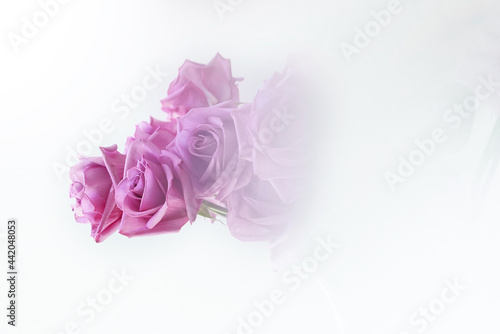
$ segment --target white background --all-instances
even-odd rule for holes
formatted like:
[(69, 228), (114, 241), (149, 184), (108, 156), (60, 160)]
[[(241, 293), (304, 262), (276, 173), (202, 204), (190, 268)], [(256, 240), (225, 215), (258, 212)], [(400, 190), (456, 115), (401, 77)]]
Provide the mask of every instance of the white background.
[[(445, 111), (474, 91), (479, 77), (494, 74), (500, 79), (500, 6), (494, 1), (443, 0), (439, 1), (401, 0), (401, 11), (349, 63), (341, 52), (341, 42), (353, 44), (356, 26), (362, 29), (373, 19), (371, 12), (386, 9), (389, 1), (238, 1), (220, 19), (211, 0), (181, 1), (70, 1), (16, 53), (7, 36), (9, 32), (20, 34), (23, 21), (41, 10), (37, 1), (24, 1), (2, 2), (0, 10), (1, 33), (1, 163), (2, 186), (0, 220), (19, 219), (18, 263), (19, 269), (18, 328), (10, 328), (2, 311), (0, 332), (39, 333), (63, 333), (68, 323), (75, 322), (82, 333), (235, 333), (239, 317), (245, 318), (254, 311), (253, 301), (268, 298), (271, 291), (278, 288), (286, 292), (286, 300), (254, 333), (420, 333), (409, 321), (413, 314), (438, 299), (448, 280), (456, 279), (467, 288), (424, 331), (428, 333), (499, 332), (500, 264), (500, 179), (492, 178), (488, 189), (476, 185), (478, 166), (500, 108), (500, 96), (491, 96), (455, 130), (442, 119)], [(281, 279), (281, 271), (274, 271), (266, 244), (241, 242), (231, 237), (225, 226), (200, 219), (177, 234), (133, 239), (115, 235), (98, 245), (90, 237), (89, 227), (74, 222), (68, 197), (69, 178), (55, 174), (54, 163), (65, 163), (68, 147), (74, 148), (85, 138), (81, 131), (95, 129), (103, 118), (112, 118), (115, 129), (101, 139), (104, 147), (118, 142), (120, 149), (136, 123), (154, 116), (161, 118), (160, 102), (184, 59), (206, 63), (218, 52), (232, 61), (233, 75), (246, 78), (240, 85), (241, 99), (249, 102), (264, 80), (283, 67), (288, 54), (306, 50), (320, 58), (328, 80), (324, 83), (329, 95), (323, 103), (327, 121), (322, 127), (320, 189), (311, 204), (309, 218), (303, 221), (311, 246), (302, 252), (287, 244), (297, 263), (308, 257), (316, 245), (315, 238), (330, 235), (341, 247), (293, 293)], [(429, 138), (435, 128), (443, 128), (448, 140), (437, 148), (414, 173), (392, 191), (383, 175), (398, 168), (399, 156), (406, 157), (417, 148), (414, 141)], [(168, 75), (124, 120), (112, 111), (113, 102), (142, 82), (149, 68), (159, 67)], [(77, 313), (77, 307), (107, 287), (115, 269), (135, 277), (90, 323)], [(1, 309), (5, 310), (7, 286), (4, 279), (0, 280)], [(6, 249), (5, 234), (0, 249)], [(6, 250), (0, 261), (7, 263)]]

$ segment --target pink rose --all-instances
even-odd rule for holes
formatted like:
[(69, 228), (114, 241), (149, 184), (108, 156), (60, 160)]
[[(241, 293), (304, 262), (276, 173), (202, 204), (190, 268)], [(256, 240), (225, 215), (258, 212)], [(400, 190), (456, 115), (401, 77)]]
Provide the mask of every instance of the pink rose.
[(170, 84), (168, 91), (168, 96), (162, 100), (162, 109), (169, 114), (169, 118), (179, 117), (184, 115), (193, 108), (198, 108), (212, 106), (227, 101), (231, 101), (232, 105), (236, 107), (239, 102), (239, 91), (236, 82), (242, 79), (237, 79), (232, 77), (230, 60), (224, 58), (218, 54), (206, 65), (200, 64), (186, 60), (179, 70), (179, 74), (175, 81)]
[(241, 110), (226, 107), (229, 103), (224, 103), (212, 107), (192, 109), (187, 115), (178, 119), (178, 132), (177, 136), (169, 149), (174, 152), (183, 160), (185, 168), (191, 178), (192, 185), (197, 197), (206, 199), (214, 197), (218, 200), (223, 200), (229, 193), (242, 187), (247, 183), (252, 173), (250, 162), (240, 159), (239, 142), (233, 115)]
[(237, 238), (244, 241), (268, 241), (275, 240), (284, 233), (290, 221), (293, 217), (293, 210), (294, 208), (292, 204), (284, 204), (273, 186), (270, 182), (260, 180), (258, 177), (254, 176), (247, 185), (243, 188), (230, 194), (227, 199), (227, 206), (228, 210), (227, 219), (227, 225), (232, 235)]
[(124, 178), (116, 187), (116, 203), (123, 211), (123, 215), (119, 230), (120, 233), (129, 237), (144, 235), (151, 235), (172, 232), (178, 232), (188, 220), (194, 221), (201, 203), (195, 200), (190, 188), (188, 179), (184, 171), (180, 168), (181, 160), (168, 152), (162, 153), (152, 142), (140, 139), (131, 143), (126, 157)]
[(307, 167), (311, 160), (311, 151), (309, 125), (315, 104), (311, 101), (307, 78), (298, 66), (288, 66), (283, 73), (277, 73), (270, 79), (265, 82), (264, 86), (258, 93), (250, 106), (246, 106), (233, 113), (238, 140), (240, 159), (245, 160), (252, 164), (253, 174), (248, 184), (227, 196), (226, 203), (228, 209), (227, 224), (232, 234), (240, 240), (252, 241), (261, 240), (275, 241), (283, 237), (293, 220), (296, 205), (306, 194)]
[(288, 67), (282, 74), (276, 73), (270, 80), (266, 81), (264, 86), (255, 97), (251, 108), (239, 114), (236, 120), (240, 139), (240, 150), (246, 154), (242, 158), (253, 162), (254, 173), (262, 180), (269, 181), (285, 203), (289, 203), (299, 200), (303, 195), (303, 184), (306, 174), (306, 167), (310, 160), (307, 134), (312, 105), (305, 88), (302, 84), (296, 69)]
[(88, 158), (83, 158), (75, 165), (70, 169), (70, 177), (72, 181), (70, 188), (70, 198), (75, 198), (75, 204), (72, 205), (76, 221), (80, 223), (89, 223), (91, 226), (91, 235), (97, 242), (101, 242), (118, 229), (122, 215), (122, 211), (117, 207), (115, 201), (114, 182), (123, 175), (124, 156), (118, 153), (115, 146), (107, 148), (101, 148), (104, 157)]
[(142, 122), (137, 125), (136, 126), (134, 137), (128, 137), (125, 147), (125, 153), (127, 153), (131, 144), (136, 140), (146, 140), (154, 144), (157, 148), (161, 150), (165, 149), (167, 145), (171, 143), (174, 139), (176, 134), (177, 128), (177, 123), (176, 119), (172, 119), (168, 121), (161, 121), (151, 117), (149, 123), (145, 122)]

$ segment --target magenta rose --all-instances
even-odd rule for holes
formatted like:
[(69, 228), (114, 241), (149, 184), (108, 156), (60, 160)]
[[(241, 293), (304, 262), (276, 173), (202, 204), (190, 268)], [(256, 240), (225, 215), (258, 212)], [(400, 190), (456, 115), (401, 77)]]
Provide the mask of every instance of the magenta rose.
[(206, 65), (200, 64), (188, 60), (180, 67), (178, 77), (170, 85), (168, 91), (168, 96), (162, 100), (162, 109), (169, 114), (169, 118), (179, 117), (184, 115), (193, 108), (198, 108), (212, 106), (227, 101), (231, 101), (232, 105), (236, 107), (239, 102), (239, 91), (236, 82), (240, 80), (232, 77), (230, 60), (224, 58), (218, 54)]
[(178, 119), (178, 133), (170, 149), (174, 152), (183, 160), (185, 168), (191, 178), (192, 185), (197, 197), (206, 199), (213, 197), (221, 202), (229, 193), (242, 187), (248, 182), (252, 174), (251, 165), (248, 161), (240, 159), (240, 153), (238, 142), (238, 135), (233, 116), (241, 110), (227, 107), (227, 102), (213, 107), (192, 109), (188, 114)]
[(237, 238), (244, 241), (270, 241), (275, 240), (284, 233), (291, 219), (293, 219), (293, 204), (284, 204), (276, 190), (270, 182), (261, 180), (255, 175), (246, 186), (241, 189), (230, 194), (227, 199), (227, 206), (228, 210), (227, 219), (227, 225), (232, 235)]
[(180, 167), (182, 163), (179, 158), (167, 152), (162, 153), (152, 142), (140, 139), (131, 143), (126, 157), (124, 179), (116, 186), (116, 201), (119, 208), (123, 210), (123, 215), (119, 230), (120, 233), (129, 237), (144, 235), (152, 235), (171, 232), (178, 232), (188, 220), (194, 221), (201, 202), (195, 200), (189, 184), (189, 180), (184, 171)]
[(115, 199), (114, 184), (123, 174), (123, 169), (125, 160), (124, 156), (117, 152), (116, 145), (108, 148), (101, 148), (104, 157), (87, 158), (83, 158), (75, 165), (70, 169), (70, 177), (72, 181), (70, 188), (70, 198), (74, 198), (75, 202), (72, 206), (76, 221), (80, 223), (89, 223), (91, 226), (91, 235), (97, 242), (101, 242), (118, 229), (122, 215), (122, 211), (116, 206)]
[(177, 119), (172, 119), (168, 121), (161, 121), (151, 117), (149, 123), (145, 122), (142, 122), (137, 125), (134, 136), (128, 138), (125, 147), (125, 153), (127, 153), (132, 142), (139, 140), (146, 140), (154, 144), (157, 148), (161, 150), (165, 149), (167, 145), (171, 143), (174, 139), (176, 134), (177, 128)]

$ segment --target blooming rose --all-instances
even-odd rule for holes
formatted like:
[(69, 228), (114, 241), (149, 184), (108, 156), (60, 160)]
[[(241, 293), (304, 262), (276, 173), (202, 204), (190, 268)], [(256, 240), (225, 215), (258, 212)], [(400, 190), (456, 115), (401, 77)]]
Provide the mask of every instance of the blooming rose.
[(145, 122), (142, 122), (137, 125), (136, 126), (134, 137), (128, 137), (125, 148), (125, 152), (128, 152), (130, 146), (133, 141), (138, 140), (146, 140), (154, 144), (157, 148), (161, 150), (165, 149), (167, 145), (171, 143), (174, 139), (176, 134), (177, 128), (177, 123), (176, 119), (172, 119), (168, 121), (161, 121), (151, 117), (149, 123)]
[(218, 200), (223, 200), (231, 191), (239, 189), (247, 183), (252, 173), (251, 164), (244, 160), (240, 159), (240, 153), (238, 142), (238, 135), (233, 117), (239, 110), (227, 107), (227, 102), (213, 107), (192, 109), (188, 114), (178, 119), (178, 133), (170, 148), (174, 152), (183, 160), (186, 169), (191, 177), (193, 187), (198, 198), (207, 198), (214, 197)]
[(237, 106), (239, 99), (239, 92), (236, 83), (239, 79), (232, 77), (230, 60), (224, 58), (218, 54), (206, 65), (200, 64), (188, 60), (180, 67), (178, 77), (170, 85), (168, 91), (168, 96), (162, 100), (162, 109), (169, 114), (169, 118), (172, 118), (185, 115), (191, 109), (211, 106), (230, 100), (233, 106)]
[(269, 241), (274, 240), (281, 236), (287, 228), (288, 224), (293, 217), (293, 204), (284, 204), (273, 185), (267, 181), (260, 180), (257, 176), (253, 176), (249, 183), (241, 189), (230, 194), (227, 199), (227, 206), (228, 210), (227, 219), (227, 224), (232, 235), (237, 238), (244, 241), (261, 241), (265, 240)]
[(116, 145), (108, 148), (101, 148), (104, 157), (88, 158), (83, 158), (75, 165), (70, 169), (70, 177), (72, 181), (70, 188), (70, 198), (74, 198), (76, 203), (72, 205), (76, 221), (80, 223), (91, 223), (91, 235), (97, 242), (101, 242), (118, 229), (122, 215), (122, 211), (116, 206), (115, 200), (114, 183), (123, 176), (124, 156), (117, 152)]
[(266, 81), (264, 86), (255, 97), (250, 110), (246, 108), (236, 119), (240, 142), (240, 151), (246, 153), (241, 157), (252, 162), (255, 174), (262, 180), (269, 181), (284, 202), (289, 203), (296, 201), (303, 195), (303, 182), (306, 175), (305, 168), (309, 159), (307, 141), (307, 132), (310, 115), (306, 113), (311, 107), (306, 90), (301, 86), (298, 74), (294, 68), (288, 67), (282, 74), (276, 73), (270, 80)]
[(154, 144), (149, 141), (140, 139), (131, 143), (126, 157), (124, 178), (116, 187), (116, 203), (123, 211), (123, 215), (119, 230), (121, 234), (131, 237), (141, 235), (151, 235), (170, 232), (178, 232), (183, 225), (190, 219), (194, 221), (201, 202), (195, 200), (190, 190), (188, 178), (180, 167), (182, 162), (179, 158), (167, 152), (162, 153)]

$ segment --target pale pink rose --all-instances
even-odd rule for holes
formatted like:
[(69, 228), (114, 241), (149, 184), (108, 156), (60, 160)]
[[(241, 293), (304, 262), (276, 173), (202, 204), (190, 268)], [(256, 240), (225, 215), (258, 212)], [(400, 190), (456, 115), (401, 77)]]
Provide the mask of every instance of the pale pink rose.
[(240, 80), (232, 76), (230, 60), (223, 58), (219, 53), (206, 65), (200, 64), (186, 60), (179, 70), (179, 75), (170, 85), (167, 93), (167, 97), (161, 101), (163, 110), (169, 114), (168, 118), (173, 118), (182, 116), (192, 109), (212, 106), (223, 102), (230, 101), (233, 106), (237, 106), (239, 102), (239, 92), (236, 82)]
[(232, 192), (244, 186), (249, 180), (252, 174), (251, 164), (247, 161), (240, 159), (239, 143), (234, 118), (241, 111), (234, 108), (228, 108), (229, 103), (222, 104), (210, 107), (193, 109), (186, 115), (178, 119), (178, 133), (172, 145), (168, 148), (182, 159), (184, 167), (190, 176), (192, 185), (197, 198), (209, 198), (213, 197), (217, 200), (222, 200)]
[(304, 195), (304, 183), (307, 176), (307, 166), (310, 160), (309, 129), (309, 119), (313, 113), (310, 109), (313, 105), (309, 98), (309, 93), (302, 83), (302, 75), (295, 67), (288, 67), (281, 73), (276, 73), (272, 78), (265, 82), (264, 86), (256, 95), (250, 109), (244, 109), (235, 120), (237, 124), (240, 149), (243, 153), (242, 158), (253, 163), (254, 173), (261, 179), (271, 183), (283, 202), (290, 203), (297, 201)]

